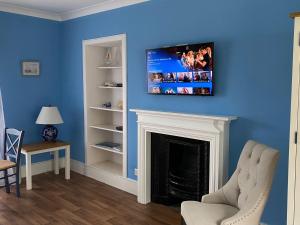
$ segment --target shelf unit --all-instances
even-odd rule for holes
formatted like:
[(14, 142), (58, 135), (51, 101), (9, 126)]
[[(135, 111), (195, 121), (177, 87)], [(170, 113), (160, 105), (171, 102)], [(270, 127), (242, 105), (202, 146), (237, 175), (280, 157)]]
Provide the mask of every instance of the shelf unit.
[(123, 113), (123, 109), (120, 109), (116, 107), (112, 107), (108, 108), (109, 107), (104, 107), (98, 106), (100, 107), (96, 106), (92, 106), (88, 108), (96, 110), (108, 111), (117, 112)]
[(95, 129), (108, 131), (120, 133), (124, 133), (123, 132), (122, 130), (117, 130), (116, 127), (120, 125), (103, 124), (99, 124), (101, 125), (94, 125), (90, 126), (90, 128), (94, 128)]
[(98, 88), (103, 89), (117, 89), (121, 90), (124, 88), (122, 87), (116, 87), (102, 86), (98, 86)]
[[(94, 171), (87, 175), (108, 184), (124, 190), (124, 187), (118, 187), (124, 185), (124, 179), (127, 179), (127, 107), (126, 52), (126, 34), (83, 41), (84, 89), (85, 132), (85, 143), (86, 169)], [(113, 148), (96, 145), (104, 142), (111, 142), (121, 144), (121, 150), (119, 151)], [(104, 82), (111, 82), (122, 83), (123, 87), (110, 87), (104, 86)], [(109, 51), (112, 63), (107, 65), (105, 62)], [(104, 107), (103, 103), (111, 102), (111, 107)], [(123, 130), (117, 130), (116, 126), (123, 126)], [(119, 105), (123, 105), (122, 109)]]
[(95, 145), (91, 145), (90, 147), (98, 149), (105, 151), (107, 151), (122, 155), (123, 155), (123, 152), (121, 151), (119, 151), (109, 147), (99, 146)]
[(122, 67), (120, 66), (98, 66), (95, 68), (100, 69), (122, 69)]

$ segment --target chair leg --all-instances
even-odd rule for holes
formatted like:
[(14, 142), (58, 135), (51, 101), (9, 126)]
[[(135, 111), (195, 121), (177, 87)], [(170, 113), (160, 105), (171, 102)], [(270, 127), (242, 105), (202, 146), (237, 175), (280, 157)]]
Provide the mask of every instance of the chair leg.
[(5, 182), (6, 193), (10, 193), (10, 186), (9, 181), (8, 174), (7, 170), (2, 171), (4, 172)]
[(182, 216), (181, 218), (181, 225), (186, 225), (185, 221), (184, 220)]
[(19, 181), (20, 177), (20, 168), (18, 168), (18, 166), (14, 168), (15, 172), (16, 186), (16, 195), (19, 199), (20, 197), (20, 179)]
[(19, 199), (20, 197), (20, 185), (19, 176), (19, 172), (17, 169), (16, 176), (16, 194)]

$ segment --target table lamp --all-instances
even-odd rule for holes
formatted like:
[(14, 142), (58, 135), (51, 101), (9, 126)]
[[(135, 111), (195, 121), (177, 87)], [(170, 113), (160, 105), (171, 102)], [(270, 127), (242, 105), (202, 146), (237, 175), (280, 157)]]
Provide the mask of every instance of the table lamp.
[(62, 124), (63, 122), (61, 115), (57, 107), (51, 106), (47, 106), (49, 107), (42, 107), (42, 108), (38, 117), (36, 121), (36, 124), (46, 125), (45, 126), (42, 132), (42, 136), (45, 141), (51, 142), (55, 142), (56, 139), (58, 134), (58, 129), (54, 126), (52, 125)]

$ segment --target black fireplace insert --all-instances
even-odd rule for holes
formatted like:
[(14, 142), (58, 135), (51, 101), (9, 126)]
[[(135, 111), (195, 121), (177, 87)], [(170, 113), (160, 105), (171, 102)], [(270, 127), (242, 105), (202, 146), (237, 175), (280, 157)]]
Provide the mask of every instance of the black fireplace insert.
[(168, 205), (174, 205), (186, 200), (193, 200), (200, 201), (202, 196), (208, 193), (209, 189), (209, 142), (198, 140), (153, 133), (151, 135), (151, 201)]

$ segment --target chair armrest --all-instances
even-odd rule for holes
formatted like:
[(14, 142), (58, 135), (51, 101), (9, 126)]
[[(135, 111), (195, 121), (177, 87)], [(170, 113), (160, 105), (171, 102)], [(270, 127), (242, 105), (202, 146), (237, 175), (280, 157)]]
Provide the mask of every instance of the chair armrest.
[(252, 214), (248, 212), (244, 212), (240, 211), (238, 213), (233, 216), (222, 221), (221, 225), (260, 225), (260, 216), (257, 216), (257, 214)]
[(224, 194), (222, 189), (219, 189), (219, 190), (213, 193), (208, 194), (203, 196), (202, 198), (202, 202), (204, 203), (215, 204), (225, 204), (227, 202)]
[(266, 203), (267, 195), (263, 193), (261, 195), (260, 193), (258, 200), (252, 203), (248, 204), (245, 208), (234, 215), (233, 216), (222, 221), (221, 225), (260, 225), (260, 221), (262, 213), (263, 213), (264, 207)]

